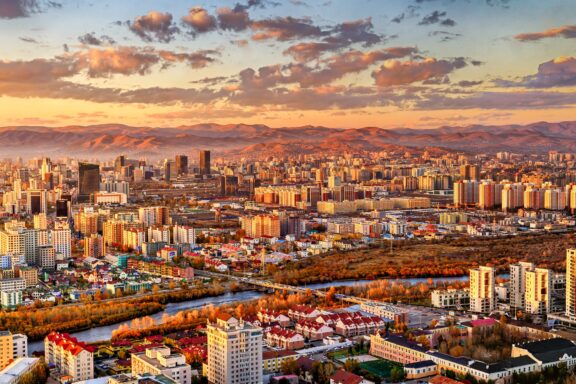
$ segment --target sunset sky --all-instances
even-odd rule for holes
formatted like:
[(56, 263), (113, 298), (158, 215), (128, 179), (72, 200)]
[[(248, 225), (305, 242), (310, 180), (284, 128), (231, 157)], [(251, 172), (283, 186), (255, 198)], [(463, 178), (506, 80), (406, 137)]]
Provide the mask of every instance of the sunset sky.
[(247, 0), (243, 1), (125, 0), (0, 0), (0, 125), (57, 125), (115, 123), (143, 126), (170, 127), (205, 122), (228, 123), (259, 123), (273, 126), (322, 125), (332, 127), (433, 127), (444, 125), (497, 124), (574, 120), (576, 105), (576, 7), (573, 0)]

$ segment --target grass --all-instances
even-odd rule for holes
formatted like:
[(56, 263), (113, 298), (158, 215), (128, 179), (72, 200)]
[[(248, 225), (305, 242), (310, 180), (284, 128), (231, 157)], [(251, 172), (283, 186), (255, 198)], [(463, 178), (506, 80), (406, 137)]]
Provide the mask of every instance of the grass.
[(361, 363), (360, 366), (361, 369), (381, 378), (386, 378), (390, 377), (390, 374), (393, 367), (399, 365), (385, 360), (378, 359), (380, 360), (375, 360)]

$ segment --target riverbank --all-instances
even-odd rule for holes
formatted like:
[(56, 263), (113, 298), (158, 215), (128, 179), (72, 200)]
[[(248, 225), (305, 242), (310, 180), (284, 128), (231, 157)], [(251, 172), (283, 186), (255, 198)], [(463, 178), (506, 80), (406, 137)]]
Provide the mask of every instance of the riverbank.
[(183, 290), (160, 292), (151, 295), (137, 296), (119, 301), (100, 301), (93, 298), (84, 301), (78, 305), (70, 306), (65, 305), (45, 308), (34, 308), (24, 307), (12, 312), (0, 312), (0, 325), (3, 329), (7, 329), (14, 333), (22, 333), (27, 335), (30, 341), (42, 340), (47, 334), (54, 331), (73, 333), (97, 327), (113, 325), (129, 320), (162, 312), (168, 303), (184, 302), (196, 299), (220, 296), (226, 292), (224, 287), (217, 285), (211, 287)]

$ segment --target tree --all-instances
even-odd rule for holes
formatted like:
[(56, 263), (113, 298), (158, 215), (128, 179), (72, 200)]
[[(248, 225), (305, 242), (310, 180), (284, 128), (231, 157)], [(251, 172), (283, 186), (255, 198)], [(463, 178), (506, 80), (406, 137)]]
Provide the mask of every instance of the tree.
[(281, 366), (281, 372), (287, 375), (290, 374), (296, 374), (298, 369), (297, 364), (295, 359), (287, 359), (289, 360), (284, 360)]
[(391, 370), (390, 373), (390, 377), (391, 381), (396, 382), (402, 381), (404, 378), (405, 374), (403, 368), (395, 365)]
[(358, 360), (353, 358), (349, 358), (345, 361), (344, 365), (344, 369), (349, 372), (357, 374), (360, 370), (360, 364)]

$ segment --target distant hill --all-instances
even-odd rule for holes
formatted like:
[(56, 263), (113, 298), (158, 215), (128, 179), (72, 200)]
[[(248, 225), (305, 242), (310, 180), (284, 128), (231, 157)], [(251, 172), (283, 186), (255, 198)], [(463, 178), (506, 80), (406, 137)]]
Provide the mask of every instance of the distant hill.
[(540, 122), (526, 125), (507, 125), (499, 126), (475, 125), (460, 127), (442, 127), (431, 129), (384, 129), (373, 127), (350, 129), (313, 126), (273, 128), (263, 125), (230, 124), (222, 125), (210, 123), (167, 128), (153, 127), (135, 127), (118, 124), (52, 127), (32, 126), (16, 126), (0, 127), (0, 146), (4, 155), (11, 156), (64, 155), (107, 158), (122, 153), (133, 156), (144, 155), (151, 157), (167, 157), (177, 153), (187, 153), (201, 149), (209, 149), (221, 154), (245, 156), (305, 154), (310, 153), (334, 153), (346, 151), (381, 151), (404, 150), (412, 148), (439, 148), (477, 152), (494, 152), (503, 150), (527, 153), (544, 153), (551, 150), (576, 152), (576, 122), (561, 122), (557, 123)]

